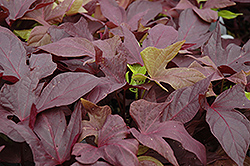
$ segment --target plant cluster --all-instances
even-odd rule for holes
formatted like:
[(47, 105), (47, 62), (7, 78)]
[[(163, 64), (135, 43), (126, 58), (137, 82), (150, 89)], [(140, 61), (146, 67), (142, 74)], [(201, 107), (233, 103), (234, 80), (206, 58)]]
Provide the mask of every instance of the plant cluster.
[(0, 163), (19, 163), (23, 165), (70, 165), (74, 166), (89, 165), (122, 165), (126, 166), (149, 165), (228, 165), (249, 163), (248, 150), (250, 141), (249, 102), (250, 80), (250, 41), (237, 44), (237, 39), (221, 39), (221, 30), (223, 24), (219, 21), (218, 16), (228, 19), (243, 17), (241, 13), (234, 13), (225, 8), (247, 2), (247, 0), (191, 0), (169, 1), (159, 0), (152, 1), (144, 0), (56, 0), (0, 0), (0, 157)]

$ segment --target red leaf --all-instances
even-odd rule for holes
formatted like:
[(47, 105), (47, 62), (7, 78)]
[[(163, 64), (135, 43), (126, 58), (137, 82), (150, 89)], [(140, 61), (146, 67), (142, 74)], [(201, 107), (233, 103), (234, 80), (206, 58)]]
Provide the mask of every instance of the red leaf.
[(132, 103), (130, 109), (130, 113), (132, 117), (136, 122), (138, 126), (139, 132), (133, 128), (131, 130), (132, 133), (140, 143), (153, 149), (170, 161), (173, 165), (178, 165), (177, 161), (171, 148), (167, 142), (162, 138), (170, 138), (179, 141), (185, 149), (194, 153), (205, 166), (206, 162), (206, 154), (205, 147), (200, 143), (191, 137), (185, 129), (181, 122), (173, 121), (159, 122), (162, 115), (162, 111), (170, 104), (169, 102), (161, 103), (154, 103), (148, 102), (144, 100), (139, 100)]
[(0, 103), (3, 107), (8, 108), (11, 112), (11, 114), (13, 114), (17, 116), (21, 122), (22, 122), (28, 125), (30, 119), (29, 118), (32, 104), (34, 103), (37, 98), (37, 95), (35, 94), (35, 90), (37, 87), (39, 80), (53, 73), (53, 72), (56, 68), (56, 64), (51, 60), (52, 56), (49, 54), (41, 54), (35, 55), (33, 54), (29, 60), (31, 71), (29, 69), (27, 72), (18, 82), (12, 85), (7, 85), (7, 84), (2, 87), (0, 94)]
[(211, 76), (209, 77), (204, 79), (196, 83), (192, 86), (180, 89), (177, 90), (170, 94), (167, 99), (166, 102), (170, 102), (170, 103), (165, 109), (164, 107), (163, 115), (161, 121), (165, 121), (172, 120), (179, 121), (183, 123), (185, 123), (191, 120), (196, 114), (200, 108), (199, 97), (201, 95), (205, 95), (205, 94), (208, 90), (209, 85), (212, 77)]
[(81, 163), (85, 164), (89, 164), (94, 163), (100, 158), (102, 158), (108, 162), (114, 165), (138, 165), (138, 160), (136, 155), (138, 148), (138, 142), (134, 139), (124, 139), (129, 132), (123, 120), (120, 116), (116, 115), (109, 115), (102, 129), (98, 133), (98, 143), (97, 147), (87, 144), (82, 143), (78, 143), (74, 146), (72, 154), (76, 156), (76, 160)]
[(12, 1), (5, 0), (1, 0), (0, 3), (0, 4), (8, 9), (10, 14), (9, 15), (6, 19), (6, 21), (9, 25), (17, 19), (21, 18), (28, 10), (29, 12), (29, 9), (31, 5), (32, 4), (37, 0), (14, 0), (16, 1), (10, 0)]
[(142, 59), (140, 53), (142, 49), (139, 44), (134, 35), (129, 29), (124, 26), (122, 26), (122, 28), (124, 36), (124, 45), (127, 49), (128, 51), (127, 56), (127, 60), (129, 64), (133, 64), (137, 63), (141, 65), (142, 67), (143, 65), (144, 64)]
[[(4, 71), (3, 78), (10, 81), (15, 82), (21, 78), (29, 69), (27, 65), (26, 64), (26, 52), (21, 42), (12, 32), (5, 28), (1, 27), (0, 28), (0, 44), (1, 42), (0, 49), (0, 60), (1, 58), (0, 64), (2, 67)], [(7, 77), (12, 76), (9, 78)], [(12, 78), (15, 77), (15, 79)]]
[(144, 25), (145, 25), (159, 13), (162, 11), (162, 6), (160, 2), (154, 2), (142, 0), (138, 0), (140, 1), (135, 1), (130, 5), (128, 6), (127, 13), (127, 19), (130, 20), (134, 17), (140, 13), (146, 12), (140, 21), (141, 24)]
[(99, 1), (100, 5), (102, 14), (107, 18), (113, 23), (118, 26), (123, 22), (126, 22), (126, 13), (124, 9), (125, 8), (120, 7), (115, 0), (101, 0)]
[(250, 123), (248, 119), (242, 114), (233, 108), (250, 108), (250, 101), (245, 97), (244, 88), (241, 84), (238, 84), (224, 92), (219, 95), (211, 106), (206, 106), (207, 111), (206, 120), (208, 123), (213, 134), (218, 140), (225, 151), (228, 155), (230, 157), (239, 165), (243, 165), (244, 160), (250, 141)]
[(56, 42), (39, 47), (41, 49), (56, 55), (58, 56), (67, 57), (77, 57), (87, 55), (93, 58), (95, 57), (95, 50), (93, 44), (88, 40), (84, 38), (78, 37), (67, 37), (69, 38), (64, 38)]
[[(49, 26), (48, 25), (56, 23), (61, 22), (64, 15), (70, 5), (71, 5), (72, 1), (73, 0), (64, 0), (55, 7), (54, 6), (53, 4), (50, 4), (44, 7), (31, 11), (26, 13), (24, 17), (26, 19), (31, 19), (36, 21), (44, 25), (45, 27), (45, 25)], [(43, 0), (46, 2), (50, 2), (52, 0)]]
[(145, 48), (149, 46), (152, 46), (161, 49), (165, 48), (170, 45), (174, 43), (177, 39), (178, 35), (178, 32), (171, 26), (167, 26), (162, 24), (158, 24), (152, 28), (148, 31), (149, 35), (147, 37), (143, 42), (143, 48)]
[(53, 78), (51, 82), (44, 89), (39, 97), (36, 101), (35, 104), (38, 110), (37, 112), (40, 112), (46, 109), (51, 108), (57, 106), (67, 105), (72, 103), (90, 91), (99, 83), (100, 79), (94, 76), (87, 73), (62, 73)]
[(59, 109), (55, 110), (51, 110), (46, 112), (44, 112), (37, 117), (36, 123), (34, 129), (35, 133), (37, 134), (41, 141), (41, 143), (45, 151), (50, 155), (52, 159), (50, 160), (54, 160), (55, 164), (53, 165), (61, 164), (65, 161), (70, 159), (70, 155), (72, 146), (78, 138), (81, 128), (81, 114), (80, 109), (75, 110), (71, 116), (70, 124), (67, 127), (64, 112)]
[(182, 40), (186, 40), (186, 43), (196, 44), (197, 45), (190, 47), (193, 49), (198, 48), (204, 44), (208, 39), (210, 37), (210, 33), (207, 33), (209, 29), (210, 26), (211, 25), (199, 19), (199, 17), (191, 10), (193, 9), (185, 9), (181, 14), (179, 18), (179, 24), (180, 28), (178, 30), (178, 35), (179, 33), (178, 40), (178, 41)]
[(72, 36), (76, 37), (80, 37), (85, 38), (92, 41), (93, 39), (93, 37), (88, 27), (88, 23), (82, 16), (78, 22), (74, 24), (70, 22), (67, 22), (59, 26), (59, 27), (64, 29), (66, 32)]
[(0, 107), (0, 124), (1, 122), (0, 129), (0, 133), (2, 133), (9, 137), (11, 139), (16, 142), (23, 142), (25, 141), (23, 137), (15, 130), (16, 123), (13, 121), (8, 119), (9, 113), (9, 112), (5, 110), (1, 105)]
[(220, 28), (218, 24), (217, 26), (211, 37), (208, 41), (208, 43), (204, 46), (203, 50), (203, 54), (209, 56), (213, 62), (217, 65), (217, 67), (224, 65), (225, 65), (231, 68), (237, 72), (239, 72), (242, 70), (246, 71), (246, 72), (250, 70), (250, 66), (244, 63), (249, 61), (250, 49), (250, 41), (249, 41), (242, 47), (240, 47), (234, 44), (230, 44), (225, 48), (227, 49), (223, 49), (221, 45), (221, 37)]

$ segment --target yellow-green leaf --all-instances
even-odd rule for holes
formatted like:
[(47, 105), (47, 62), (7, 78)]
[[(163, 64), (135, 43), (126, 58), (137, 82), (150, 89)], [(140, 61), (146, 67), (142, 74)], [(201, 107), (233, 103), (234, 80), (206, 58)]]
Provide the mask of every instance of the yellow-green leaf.
[(142, 156), (138, 157), (138, 159), (140, 164), (138, 165), (144, 165), (159, 166), (163, 166), (163, 164), (158, 160), (153, 157), (149, 156)]
[(221, 10), (218, 12), (218, 16), (220, 16), (226, 19), (231, 19), (235, 18), (240, 15), (243, 15), (243, 13), (234, 13), (230, 11), (226, 10)]
[(185, 42), (185, 40), (174, 43), (164, 49), (160, 49), (153, 47), (148, 47), (146, 48), (140, 53), (144, 62), (144, 63), (149, 75), (152, 77), (162, 76), (161, 75), (166, 71), (164, 70), (167, 65), (177, 54), (181, 48), (181, 47)]
[[(169, 46), (164, 49), (158, 49), (154, 47), (148, 47), (141, 52), (142, 58), (144, 62), (145, 66), (150, 77), (149, 79), (154, 81), (158, 84), (165, 90), (166, 90), (161, 84), (161, 82), (164, 82), (170, 84), (173, 88), (177, 89), (193, 85), (195, 83), (205, 78), (205, 77), (202, 73), (195, 69), (189, 68), (174, 68), (166, 69), (167, 64), (175, 57), (184, 43), (186, 41), (179, 41)], [(138, 74), (132, 78), (136, 79), (145, 79), (146, 76), (141, 75)]]
[(20, 37), (26, 41), (27, 41), (29, 37), (32, 30), (33, 29), (26, 29), (24, 30), (14, 30), (14, 34)]

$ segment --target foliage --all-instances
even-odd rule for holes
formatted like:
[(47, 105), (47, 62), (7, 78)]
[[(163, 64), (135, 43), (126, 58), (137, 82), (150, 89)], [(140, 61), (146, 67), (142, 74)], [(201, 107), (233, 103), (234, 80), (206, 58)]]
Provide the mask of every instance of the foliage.
[(40, 0), (14, 1), (0, 0), (0, 109), (0, 163), (21, 163), (21, 165), (136, 165), (216, 165), (217, 162), (241, 165), (250, 160), (247, 154), (250, 142), (249, 102), (250, 83), (250, 41), (235, 45), (237, 39), (221, 39), (221, 25), (218, 16), (229, 19), (245, 16), (239, 13), (230, 12), (227, 7), (237, 5), (242, 1), (218, 0), (197, 1), (189, 0), (172, 1), (122, 0), (99, 0), (95, 1), (71, 0)]

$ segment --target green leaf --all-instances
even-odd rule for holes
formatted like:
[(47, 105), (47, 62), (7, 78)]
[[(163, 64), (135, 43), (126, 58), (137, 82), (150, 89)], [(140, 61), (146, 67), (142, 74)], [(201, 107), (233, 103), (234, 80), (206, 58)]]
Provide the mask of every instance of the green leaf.
[(29, 37), (32, 30), (33, 29), (28, 29), (24, 30), (15, 30), (13, 31), (16, 36), (20, 37), (26, 41), (27, 41)]
[(250, 92), (245, 92), (245, 96), (246, 96), (249, 101), (250, 99)]
[(218, 12), (218, 16), (220, 16), (226, 19), (231, 19), (235, 18), (240, 15), (243, 15), (243, 13), (234, 13), (230, 11), (226, 10), (221, 10)]
[(160, 161), (155, 158), (151, 156), (140, 156), (139, 158), (138, 156), (139, 163), (144, 163), (139, 165), (152, 165), (159, 166), (163, 166), (163, 165)]

